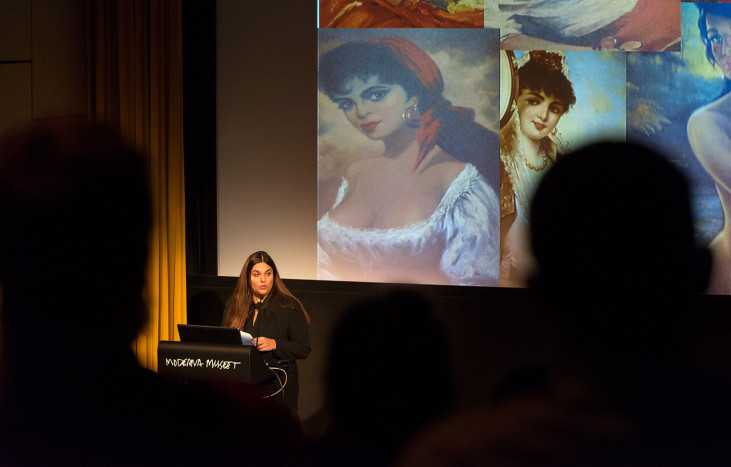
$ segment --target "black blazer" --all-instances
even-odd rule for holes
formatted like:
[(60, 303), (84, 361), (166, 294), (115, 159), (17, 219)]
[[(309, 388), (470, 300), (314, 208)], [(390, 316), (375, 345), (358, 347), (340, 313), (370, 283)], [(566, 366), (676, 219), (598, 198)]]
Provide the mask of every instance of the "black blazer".
[[(303, 311), (297, 301), (287, 296), (278, 296), (264, 302), (263, 306), (259, 311), (259, 315), (255, 323), (253, 323), (253, 313), (244, 325), (243, 330), (249, 333), (254, 337), (267, 337), (276, 341), (276, 350), (260, 353), (265, 360), (293, 360), (306, 358), (310, 352), (309, 328)], [(229, 307), (227, 302), (224, 323)]]

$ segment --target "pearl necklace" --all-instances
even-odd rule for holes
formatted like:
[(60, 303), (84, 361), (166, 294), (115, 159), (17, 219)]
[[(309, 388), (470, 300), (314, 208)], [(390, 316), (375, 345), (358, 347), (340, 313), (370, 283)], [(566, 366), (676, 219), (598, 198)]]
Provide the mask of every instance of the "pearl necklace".
[(535, 172), (539, 172), (546, 168), (548, 164), (548, 157), (545, 150), (541, 145), (540, 151), (538, 155), (541, 157), (542, 163), (540, 167), (532, 165), (524, 153), (521, 139), (520, 135), (517, 135), (518, 150), (527, 167)]
[(545, 151), (542, 150), (539, 155), (541, 156), (542, 160), (542, 165), (539, 167), (532, 165), (526, 156), (521, 152), (522, 158), (523, 156), (524, 161), (528, 168), (534, 171), (539, 172), (546, 168), (548, 164), (548, 157), (545, 152)]
[(536, 187), (553, 159), (555, 148), (549, 141), (542, 145), (538, 152), (543, 160), (543, 167), (536, 167), (529, 163), (523, 152), (518, 112), (515, 112), (509, 123), (501, 132), (501, 147), (500, 156), (511, 184), (515, 199), (516, 211), (528, 219), (529, 214), (529, 204)]

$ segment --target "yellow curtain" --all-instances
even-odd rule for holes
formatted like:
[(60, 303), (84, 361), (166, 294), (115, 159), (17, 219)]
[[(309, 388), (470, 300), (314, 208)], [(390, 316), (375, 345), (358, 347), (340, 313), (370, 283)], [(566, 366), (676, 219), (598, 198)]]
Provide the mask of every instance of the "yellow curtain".
[(148, 157), (153, 205), (153, 229), (150, 242), (150, 259), (148, 267), (147, 292), (150, 322), (136, 342), (134, 348), (141, 365), (157, 370), (157, 345), (160, 340), (173, 340), (176, 336), (176, 324), (186, 322), (186, 285), (182, 98), (182, 35), (181, 0), (93, 0), (90, 5), (90, 75), (89, 114), (93, 119), (118, 127), (123, 136)]

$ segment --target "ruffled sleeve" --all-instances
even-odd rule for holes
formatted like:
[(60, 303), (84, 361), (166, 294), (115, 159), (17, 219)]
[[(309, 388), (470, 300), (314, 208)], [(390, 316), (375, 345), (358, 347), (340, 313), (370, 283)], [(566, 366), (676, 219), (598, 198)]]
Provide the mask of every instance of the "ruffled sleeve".
[(460, 193), (443, 222), (446, 235), (446, 243), (440, 264), (443, 271), (453, 285), (498, 286), (499, 276), (499, 201), (494, 189), (490, 187), (485, 178), (475, 170), (471, 174), (469, 186)]
[[(318, 223), (317, 263), (318, 279), (321, 280), (338, 280), (338, 276), (333, 271), (334, 265), (329, 255), (326, 250), (322, 248), (319, 239), (319, 232), (323, 229), (322, 225), (329, 225), (329, 212), (327, 212)], [(347, 179), (343, 177), (333, 204), (331, 209), (335, 208), (341, 203), (344, 198), (349, 186)]]

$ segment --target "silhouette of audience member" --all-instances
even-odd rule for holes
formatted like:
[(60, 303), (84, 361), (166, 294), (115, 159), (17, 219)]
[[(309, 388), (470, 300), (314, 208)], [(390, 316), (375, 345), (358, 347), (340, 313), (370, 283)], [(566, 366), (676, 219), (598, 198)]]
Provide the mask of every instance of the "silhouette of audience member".
[(56, 121), (41, 124), (0, 142), (0, 344), (0, 465), (229, 465), (247, 460), (271, 460), (270, 465), (288, 462), (300, 440), (299, 425), (286, 413), (259, 398), (251, 387), (221, 388), (238, 391), (235, 396), (213, 387), (165, 382), (138, 365), (130, 346), (146, 322), (147, 314), (143, 294), (151, 219), (150, 199), (144, 159), (123, 144), (116, 132), (87, 124)]
[(695, 245), (688, 184), (680, 172), (665, 158), (640, 145), (616, 143), (593, 144), (565, 157), (546, 175), (535, 194), (532, 206), (532, 245), (538, 268), (530, 284), (543, 306), (556, 317), (565, 344), (566, 360), (541, 376), (535, 370), (528, 389), (513, 386), (514, 395), (502, 394), (499, 403), (472, 413), (457, 415), (420, 439), (405, 453), (402, 465), (438, 465), (458, 462), (462, 465), (502, 464), (598, 465), (681, 465), (727, 462), (731, 453), (731, 411), (727, 386), (700, 372), (694, 358), (693, 299), (706, 289), (710, 262), (709, 253)]
[(395, 290), (357, 303), (348, 309), (334, 330), (331, 341), (328, 376), (328, 399), (332, 420), (325, 440), (316, 446), (315, 463), (321, 465), (389, 465), (407, 442), (428, 424), (447, 412), (451, 404), (452, 384), (446, 336), (442, 327), (435, 317), (430, 304), (423, 296), (407, 290)]

